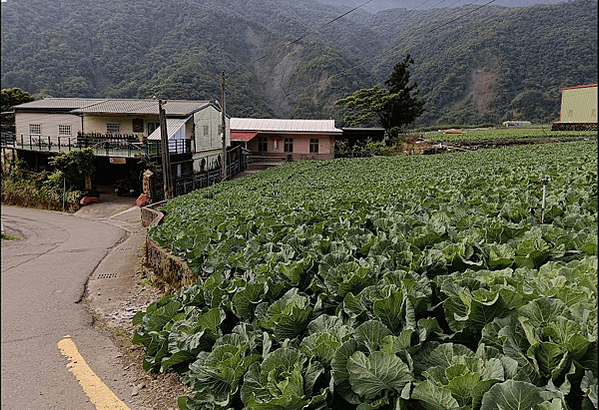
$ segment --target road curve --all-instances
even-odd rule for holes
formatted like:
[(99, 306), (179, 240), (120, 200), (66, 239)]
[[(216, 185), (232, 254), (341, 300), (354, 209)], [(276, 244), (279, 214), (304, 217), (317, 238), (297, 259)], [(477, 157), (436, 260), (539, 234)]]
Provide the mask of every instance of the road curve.
[(89, 346), (102, 344), (92, 327), (93, 318), (83, 305), (78, 304), (84, 293), (86, 283), (94, 270), (111, 249), (124, 238), (126, 232), (122, 229), (104, 222), (84, 219), (59, 213), (2, 206), (2, 218), (4, 226), (20, 232), (27, 239), (2, 243), (1, 276), (1, 378), (2, 387), (1, 409), (96, 409), (66, 366), (67, 360), (57, 348), (57, 343), (67, 335)]

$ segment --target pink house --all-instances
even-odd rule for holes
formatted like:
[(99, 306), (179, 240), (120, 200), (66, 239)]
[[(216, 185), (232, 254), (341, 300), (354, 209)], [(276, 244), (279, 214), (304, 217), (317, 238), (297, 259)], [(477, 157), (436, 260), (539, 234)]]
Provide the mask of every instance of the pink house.
[(342, 130), (335, 128), (334, 120), (308, 120), (274, 119), (230, 118), (231, 140), (233, 144), (241, 145), (251, 152), (253, 156), (260, 156), (267, 158), (283, 160), (289, 158), (296, 160), (323, 159), (334, 159), (334, 151), (335, 137), (343, 134)]

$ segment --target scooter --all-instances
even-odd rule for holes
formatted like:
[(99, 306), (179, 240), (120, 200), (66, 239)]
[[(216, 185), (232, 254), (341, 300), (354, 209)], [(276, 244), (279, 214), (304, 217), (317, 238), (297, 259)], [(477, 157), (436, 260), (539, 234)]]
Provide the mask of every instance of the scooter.
[(115, 184), (115, 191), (118, 196), (136, 196), (138, 191), (138, 187), (136, 185), (134, 181), (128, 180), (125, 180), (121, 181), (116, 183), (118, 184)]

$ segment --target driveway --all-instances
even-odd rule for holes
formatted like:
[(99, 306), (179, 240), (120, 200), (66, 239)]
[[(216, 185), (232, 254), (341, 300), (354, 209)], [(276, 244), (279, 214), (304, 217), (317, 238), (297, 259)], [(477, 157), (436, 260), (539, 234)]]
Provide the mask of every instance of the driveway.
[(100, 202), (96, 203), (92, 203), (82, 207), (75, 213), (76, 216), (89, 219), (108, 219), (115, 215), (136, 205), (136, 198), (128, 196), (117, 196), (114, 190), (113, 186), (105, 185), (107, 186), (99, 186), (97, 190), (100, 194)]

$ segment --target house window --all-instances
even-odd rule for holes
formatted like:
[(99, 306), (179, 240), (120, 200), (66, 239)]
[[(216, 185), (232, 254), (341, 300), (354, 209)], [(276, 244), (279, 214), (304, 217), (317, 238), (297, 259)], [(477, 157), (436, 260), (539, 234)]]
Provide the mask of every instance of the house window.
[(261, 152), (265, 152), (268, 150), (268, 146), (267, 139), (266, 137), (259, 137), (258, 140), (258, 151)]
[(209, 125), (204, 125), (203, 128), (203, 134), (204, 136), (208, 136), (209, 134)]
[(32, 135), (41, 135), (41, 124), (29, 124), (29, 134)]
[(310, 139), (310, 153), (318, 153), (319, 151), (319, 140), (317, 139)]
[(58, 125), (58, 135), (61, 136), (65, 136), (67, 137), (71, 136), (71, 125)]
[(159, 122), (147, 122), (147, 134), (148, 136), (154, 132), (160, 126)]
[(293, 152), (293, 139), (291, 138), (285, 138), (284, 141), (284, 152)]
[(107, 126), (107, 134), (119, 134), (119, 124), (117, 123), (107, 123), (106, 128)]

